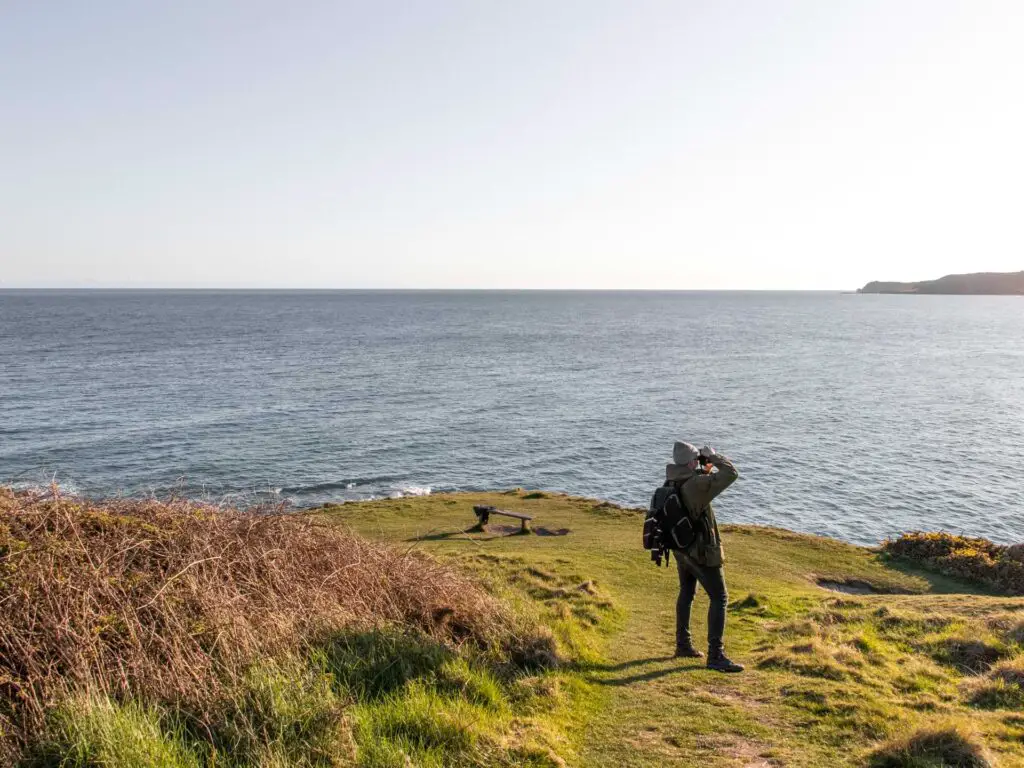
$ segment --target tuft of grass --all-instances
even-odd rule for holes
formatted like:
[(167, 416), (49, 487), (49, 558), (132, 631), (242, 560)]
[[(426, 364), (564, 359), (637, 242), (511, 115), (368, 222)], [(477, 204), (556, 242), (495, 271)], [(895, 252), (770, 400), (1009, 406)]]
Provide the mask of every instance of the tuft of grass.
[[(562, 650), (553, 630), (545, 626), (539, 626), (534, 632), (526, 636), (518, 637), (516, 643), (505, 648), (511, 663), (520, 669), (528, 671), (535, 671), (555, 668), (562, 662)], [(570, 630), (566, 628), (566, 635), (571, 634)], [(573, 642), (565, 645), (573, 646)]]
[(988, 621), (989, 628), (1001, 635), (1006, 642), (1015, 644), (1024, 648), (1024, 619), (1017, 614), (1005, 614), (991, 617)]
[(852, 637), (852, 644), (858, 651), (874, 661), (880, 661), (884, 659), (888, 652), (888, 648), (871, 627), (866, 627)]
[(989, 677), (993, 679), (998, 679), (1012, 685), (1024, 686), (1024, 655), (1008, 661), (1005, 661), (993, 667), (989, 672)]
[(1024, 707), (1024, 688), (1017, 684), (1011, 684), (999, 679), (981, 681), (972, 687), (969, 702), (982, 709), (1001, 709), (1018, 711)]
[[(469, 647), (454, 650), (425, 635), (376, 630), (334, 639), (317, 657), (339, 696), (350, 696), (356, 703), (349, 712), (356, 745), (354, 763), (360, 766), (478, 766), (555, 765), (559, 759), (545, 744), (530, 740), (540, 729), (522, 718), (529, 716), (525, 703), (532, 693), (531, 709), (545, 715), (559, 705), (558, 684), (544, 675), (521, 679), (518, 672), (504, 681), (497, 673), (509, 668), (494, 665), (496, 659)], [(514, 714), (522, 738), (518, 741), (505, 737)], [(522, 679), (536, 680), (534, 687), (518, 682)]]
[(319, 651), (325, 668), (342, 688), (359, 700), (374, 700), (401, 688), (409, 681), (433, 675), (455, 656), (452, 649), (426, 636), (392, 630), (375, 629), (369, 631), (347, 633), (334, 638)]
[(363, 768), (385, 768), (414, 765), (435, 768), (451, 766), (545, 767), (564, 766), (564, 762), (547, 746), (541, 743), (511, 739), (501, 734), (509, 727), (506, 713), (419, 681), (412, 681), (405, 687), (371, 703), (358, 705), (353, 710), (356, 738), (358, 743), (357, 764)]
[(406, 690), (392, 693), (377, 701), (356, 706), (353, 711), (356, 738), (359, 745), (358, 761), (361, 766), (393, 766), (397, 757), (412, 759), (414, 765), (433, 765), (458, 764), (479, 755), (481, 743), (479, 725), (483, 722), (481, 713), (470, 703), (446, 698), (419, 682), (412, 682)]
[(969, 701), (976, 706), (987, 709), (1003, 709), (1019, 711), (1024, 708), (1024, 656), (1011, 660), (1002, 662), (992, 667), (984, 678), (970, 682), (967, 686), (969, 693)]
[(887, 635), (906, 638), (911, 638), (945, 630), (955, 623), (955, 617), (941, 613), (924, 614), (881, 606), (874, 611), (873, 618), (879, 629)]
[(944, 637), (928, 644), (932, 657), (939, 662), (953, 667), (962, 672), (973, 674), (985, 672), (994, 664), (1010, 654), (1009, 649), (997, 639), (957, 635)]
[(146, 766), (150, 768), (199, 768), (201, 764), (197, 756), (189, 747), (182, 728), (162, 717), (157, 709), (145, 707), (136, 702), (119, 704), (102, 694), (83, 694), (67, 700), (49, 714), (44, 735), (23, 762), (32, 768), (100, 768), (128, 766)]
[(850, 680), (853, 675), (846, 657), (842, 654), (840, 649), (820, 639), (816, 638), (809, 641), (796, 643), (767, 655), (758, 662), (758, 668), (784, 670), (803, 676), (836, 681)]
[(214, 765), (284, 765), (300, 768), (333, 768), (347, 764), (354, 752), (352, 737), (344, 717), (342, 700), (332, 689), (330, 678), (318, 669), (296, 658), (281, 664), (264, 661), (247, 670), (223, 705), (223, 710), (207, 731), (194, 730), (198, 748), (206, 752), (206, 763)]
[(984, 747), (975, 735), (958, 725), (925, 727), (914, 732), (910, 736), (885, 743), (872, 752), (868, 761), (869, 768), (992, 768), (994, 764)]
[(468, 657), (426, 635), (392, 630), (377, 629), (366, 632), (353, 633), (335, 638), (317, 653), (317, 658), (325, 672), (330, 675), (339, 693), (348, 695), (361, 702), (373, 702), (400, 691), (413, 681), (421, 681), (440, 692), (462, 698), (476, 705), (496, 711), (504, 708), (506, 696), (498, 679), (489, 671), (486, 658), (477, 654)]
[(729, 608), (736, 611), (749, 610), (758, 610), (762, 613), (767, 613), (770, 609), (770, 601), (765, 595), (752, 593), (748, 593), (744, 598), (731, 602)]

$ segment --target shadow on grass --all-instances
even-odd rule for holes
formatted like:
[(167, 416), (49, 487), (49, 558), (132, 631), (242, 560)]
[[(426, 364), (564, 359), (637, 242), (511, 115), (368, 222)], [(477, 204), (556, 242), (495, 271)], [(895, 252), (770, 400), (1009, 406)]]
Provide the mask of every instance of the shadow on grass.
[(650, 665), (659, 665), (675, 661), (683, 662), (688, 660), (677, 659), (673, 656), (661, 656), (641, 659), (636, 659), (616, 664), (595, 664), (580, 665), (579, 670), (587, 674), (588, 681), (598, 685), (616, 687), (628, 686), (638, 683), (650, 681), (681, 672), (689, 672), (706, 669), (702, 661), (696, 659), (697, 664), (676, 664), (666, 667), (660, 667), (637, 673), (619, 677), (606, 676), (602, 673), (615, 672), (620, 672)]
[(407, 538), (405, 541), (410, 542), (418, 542), (456, 540), (475, 541), (488, 540), (479, 538), (474, 539), (466, 538), (468, 534), (476, 532), (472, 529), (464, 530), (444, 532), (432, 533)]
[(600, 671), (604, 672), (619, 671), (649, 664), (668, 662), (673, 660), (674, 656), (668, 655), (666, 656), (652, 657), (640, 659), (635, 659), (615, 664), (599, 664), (597, 663), (589, 664), (583, 667), (584, 671)]
[(1003, 596), (999, 591), (979, 584), (948, 576), (926, 568), (921, 565), (886, 554), (880, 552), (877, 556), (877, 562), (887, 568), (912, 577), (920, 578), (927, 582), (929, 587), (925, 594), (965, 594), (989, 596)]
[(668, 668), (652, 670), (645, 673), (616, 678), (592, 678), (591, 682), (601, 686), (622, 687), (654, 680), (667, 676), (684, 672), (704, 671), (707, 667), (702, 663), (685, 666), (675, 666)]
[[(485, 542), (515, 536), (530, 535), (534, 532), (528, 529), (524, 531), (518, 527), (499, 527), (493, 531), (485, 531), (491, 535), (482, 536), (478, 535), (472, 536), (468, 534), (477, 534), (481, 531), (475, 526), (468, 529), (457, 531), (431, 533), (405, 538), (406, 542), (460, 541), (469, 542)], [(542, 533), (541, 535), (565, 535), (558, 533)]]

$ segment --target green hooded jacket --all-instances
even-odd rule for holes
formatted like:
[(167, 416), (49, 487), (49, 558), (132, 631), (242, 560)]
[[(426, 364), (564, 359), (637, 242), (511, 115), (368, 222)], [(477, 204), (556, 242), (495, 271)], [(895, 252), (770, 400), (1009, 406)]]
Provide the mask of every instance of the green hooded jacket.
[(696, 542), (684, 553), (700, 565), (715, 567), (724, 565), (724, 553), (711, 501), (738, 478), (738, 471), (727, 457), (717, 454), (708, 459), (717, 471), (709, 473), (690, 469), (685, 465), (671, 463), (666, 466), (666, 482), (681, 485), (681, 494), (687, 509), (701, 525)]

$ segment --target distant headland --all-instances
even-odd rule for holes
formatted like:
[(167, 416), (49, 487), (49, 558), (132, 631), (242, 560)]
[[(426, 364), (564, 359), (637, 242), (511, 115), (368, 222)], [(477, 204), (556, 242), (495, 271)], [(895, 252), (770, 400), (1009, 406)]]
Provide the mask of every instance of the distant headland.
[(956, 295), (1024, 295), (1024, 271), (1008, 273), (981, 273), (950, 275), (935, 280), (916, 282), (870, 282), (857, 292), (864, 294), (933, 294)]

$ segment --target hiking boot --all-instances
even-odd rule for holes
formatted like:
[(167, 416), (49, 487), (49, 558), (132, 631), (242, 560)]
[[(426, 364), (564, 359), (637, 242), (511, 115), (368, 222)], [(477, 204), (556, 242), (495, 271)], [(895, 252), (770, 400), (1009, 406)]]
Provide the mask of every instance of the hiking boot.
[(704, 658), (704, 653), (695, 648), (692, 644), (683, 645), (677, 646), (674, 655), (675, 658)]
[(706, 665), (708, 669), (728, 673), (736, 673), (744, 671), (745, 667), (730, 660), (723, 652), (719, 652), (710, 654)]

